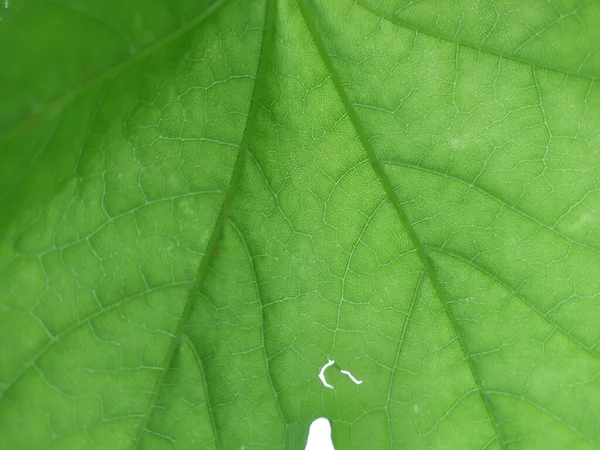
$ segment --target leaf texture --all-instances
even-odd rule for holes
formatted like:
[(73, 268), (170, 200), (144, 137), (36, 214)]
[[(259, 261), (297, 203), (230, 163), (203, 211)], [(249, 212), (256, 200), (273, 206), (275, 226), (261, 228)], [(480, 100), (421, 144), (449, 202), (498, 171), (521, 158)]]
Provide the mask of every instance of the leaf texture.
[[(600, 153), (600, 37), (598, 1), (498, 1), (306, 0), (105, 2), (13, 0), (0, 14), (0, 182), (0, 448), (37, 449), (176, 449), (303, 448), (311, 421), (322, 415), (331, 419), (335, 448), (593, 449), (600, 446)], [(319, 371), (329, 359), (336, 363), (325, 371), (331, 390), (319, 380)], [(364, 383), (354, 384), (341, 370), (348, 370)]]

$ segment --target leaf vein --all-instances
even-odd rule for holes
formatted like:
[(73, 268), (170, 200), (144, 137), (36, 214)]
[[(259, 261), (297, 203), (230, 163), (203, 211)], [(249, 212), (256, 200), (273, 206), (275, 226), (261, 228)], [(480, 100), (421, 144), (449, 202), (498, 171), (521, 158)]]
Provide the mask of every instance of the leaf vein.
[(238, 236), (243, 246), (254, 281), (255, 291), (258, 300), (260, 311), (260, 326), (261, 344), (262, 352), (264, 357), (269, 385), (275, 396), (276, 404), (278, 412), (281, 417), (287, 425), (288, 422), (283, 413), (279, 396), (274, 384), (268, 356), (266, 352), (265, 340), (264, 313), (265, 305), (262, 300), (263, 297), (260, 290), (260, 285), (257, 272), (253, 261), (254, 259), (247, 242), (238, 226), (230, 218), (229, 221), (230, 224)]
[(383, 160), (382, 164), (394, 165), (409, 168), (439, 176), (462, 184), (484, 195), (504, 207), (529, 220), (539, 226), (574, 244), (590, 250), (596, 253), (600, 254), (600, 248), (594, 246), (570, 237), (554, 227), (542, 222), (523, 210), (510, 204), (505, 200), (491, 192), (473, 183), (459, 177), (420, 165), (401, 161)]
[(349, 118), (368, 157), (373, 169), (396, 212), (410, 239), (417, 251), (426, 273), (430, 278), (435, 291), (443, 306), (447, 316), (456, 334), (465, 357), (474, 382), (478, 389), (482, 402), (496, 433), (497, 439), (501, 447), (505, 449), (505, 442), (488, 398), (484, 390), (468, 348), (446, 300), (443, 295), (432, 265), (418, 236), (394, 191), (393, 187), (381, 165), (369, 140), (360, 124), (358, 116), (346, 94), (341, 78), (335, 69), (317, 28), (311, 16), (307, 6), (303, 1), (299, 0), (298, 3), (308, 29), (324, 64), (329, 72), (337, 93), (347, 112)]
[(159, 290), (175, 287), (179, 287), (188, 286), (190, 283), (178, 282), (159, 286), (153, 288), (139, 293), (112, 304), (89, 315), (66, 327), (55, 335), (41, 347), (28, 364), (24, 367), (7, 382), (5, 388), (0, 394), (0, 404), (8, 391), (22, 378), (24, 374), (34, 367), (37, 363), (46, 353), (50, 348), (57, 344), (66, 336), (78, 329), (82, 326), (103, 315), (119, 308), (124, 305), (132, 301), (141, 297), (148, 292), (155, 292)]
[(600, 76), (567, 70), (554, 67), (525, 57), (521, 57), (498, 51), (483, 45), (479, 46), (465, 42), (457, 38), (449, 38), (441, 33), (430, 30), (394, 15), (380, 11), (364, 3), (364, 0), (356, 0), (357, 4), (374, 15), (396, 25), (401, 28), (420, 34), (446, 42), (452, 43), (465, 48), (468, 48), (476, 52), (483, 53), (531, 67), (536, 67), (560, 74), (578, 77), (582, 79), (597, 80)]
[(184, 327), (192, 313), (194, 305), (210, 266), (227, 220), (228, 215), (236, 193), (238, 184), (241, 178), (249, 146), (250, 132), (260, 106), (258, 100), (258, 92), (264, 88), (266, 70), (266, 56), (272, 43), (271, 33), (273, 18), (273, 10), (271, 0), (267, 0), (265, 11), (265, 23), (262, 40), (255, 86), (251, 98), (250, 111), (247, 118), (242, 139), (228, 189), (223, 202), (220, 213), (208, 243), (206, 252), (200, 263), (198, 270), (194, 279), (193, 285), (178, 323), (175, 335), (165, 356), (162, 372), (158, 377), (143, 420), (140, 425), (136, 439), (133, 444), (133, 449), (138, 449), (141, 443), (143, 433), (147, 426), (160, 393), (164, 378), (172, 363), (175, 352), (180, 342)]
[(52, 110), (60, 110), (75, 98), (84, 93), (92, 86), (100, 80), (116, 76), (127, 67), (140, 59), (153, 53), (169, 43), (173, 41), (211, 17), (229, 0), (217, 0), (201, 14), (187, 22), (182, 26), (154, 43), (145, 47), (136, 53), (99, 73), (84, 83), (60, 95), (54, 99), (49, 101), (46, 105), (36, 112), (26, 117), (10, 131), (0, 140), (0, 146), (6, 140), (10, 139), (20, 132), (27, 130), (30, 124), (36, 121), (38, 117)]
[(405, 341), (405, 338), (409, 323), (412, 317), (413, 312), (425, 275), (425, 271), (423, 270), (420, 275), (418, 280), (410, 303), (409, 310), (401, 331), (396, 352), (388, 386), (385, 409), (386, 415), (388, 418), (388, 429), (390, 444), (391, 447), (393, 443), (389, 416), (389, 402), (391, 398), (393, 383), (399, 359), (402, 347)]
[(534, 312), (550, 325), (556, 329), (583, 350), (595, 359), (600, 359), (600, 355), (594, 351), (592, 347), (586, 345), (542, 311), (530, 300), (525, 298), (518, 292), (518, 288), (511, 287), (509, 283), (497, 275), (494, 274), (480, 264), (459, 254), (446, 249), (434, 246), (428, 246), (431, 250), (444, 254), (460, 261), (474, 268), (484, 275), (493, 280), (513, 295), (522, 303)]
[(513, 393), (502, 391), (494, 390), (490, 390), (487, 392), (491, 395), (505, 396), (516, 399), (533, 406), (546, 414), (557, 422), (564, 426), (570, 430), (577, 435), (596, 446), (598, 443), (593, 441), (588, 437), (583, 434), (579, 431), (571, 424), (567, 422), (547, 408), (540, 404), (532, 400), (527, 398), (523, 395), (520, 396)]
[(214, 410), (212, 406), (208, 382), (205, 374), (204, 367), (203, 363), (199, 354), (195, 346), (187, 335), (183, 332), (183, 340), (189, 347), (197, 363), (203, 383), (205, 387), (205, 402), (207, 407), (207, 411), (210, 418), (211, 426), (217, 450), (221, 449), (219, 437), (218, 430), (216, 425), (215, 416)]

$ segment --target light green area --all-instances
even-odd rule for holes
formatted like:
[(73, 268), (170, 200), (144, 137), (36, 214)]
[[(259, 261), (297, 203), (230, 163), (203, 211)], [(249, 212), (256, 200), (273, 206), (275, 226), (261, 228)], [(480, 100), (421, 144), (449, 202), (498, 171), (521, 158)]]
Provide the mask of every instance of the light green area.
[[(303, 449), (311, 420), (329, 417), (336, 449), (591, 449), (600, 447), (600, 55), (600, 2), (546, 1), (259, 0), (87, 2), (72, 0), (10, 0), (0, 13), (0, 449)], [(326, 389), (317, 376), (328, 359), (336, 359), (325, 375), (335, 389)], [(342, 370), (349, 370), (364, 383), (355, 386)]]

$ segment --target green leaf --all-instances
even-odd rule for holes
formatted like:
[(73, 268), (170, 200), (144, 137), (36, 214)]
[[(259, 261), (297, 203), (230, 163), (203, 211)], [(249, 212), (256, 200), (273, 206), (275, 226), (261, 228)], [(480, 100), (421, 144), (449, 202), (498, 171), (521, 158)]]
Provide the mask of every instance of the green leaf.
[[(582, 449), (600, 447), (600, 230), (600, 1), (500, 1), (304, 0), (142, 1), (10, 0), (0, 14), (0, 449), (303, 448), (311, 421), (321, 416), (331, 419), (335, 448)], [(336, 362), (323, 371), (331, 390), (318, 377), (328, 359)], [(342, 370), (363, 381), (356, 385)]]

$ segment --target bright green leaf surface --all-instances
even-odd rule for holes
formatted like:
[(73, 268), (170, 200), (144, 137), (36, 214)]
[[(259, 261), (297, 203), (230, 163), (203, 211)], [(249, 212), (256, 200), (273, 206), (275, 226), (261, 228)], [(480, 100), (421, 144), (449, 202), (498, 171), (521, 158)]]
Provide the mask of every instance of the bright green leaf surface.
[[(144, 1), (11, 0), (0, 16), (0, 449), (176, 449), (303, 448), (311, 420), (328, 416), (337, 449), (415, 449), (592, 449), (600, 446), (600, 1), (492, 1), (314, 0)], [(317, 376), (329, 358), (337, 361), (325, 374), (335, 389), (326, 389)], [(364, 383), (355, 386), (340, 370), (349, 370)]]

